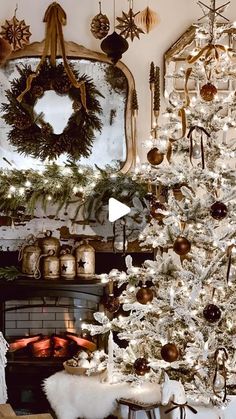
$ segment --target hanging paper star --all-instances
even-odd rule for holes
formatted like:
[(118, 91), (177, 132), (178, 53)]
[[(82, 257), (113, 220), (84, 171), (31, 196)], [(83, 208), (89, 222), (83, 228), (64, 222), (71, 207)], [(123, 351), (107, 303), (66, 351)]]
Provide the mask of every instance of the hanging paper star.
[(134, 14), (132, 8), (130, 8), (128, 14), (123, 11), (122, 12), (122, 17), (117, 17), (117, 21), (120, 23), (115, 27), (120, 30), (120, 35), (124, 37), (126, 40), (129, 36), (132, 42), (136, 36), (139, 39), (140, 32), (144, 34), (144, 31), (135, 24), (135, 18), (138, 14), (140, 12), (138, 12)]
[(84, 269), (84, 265), (87, 263), (84, 261), (83, 262), (81, 258), (78, 263), (78, 266)]
[(198, 5), (202, 8), (204, 15), (199, 19), (198, 19), (199, 21), (206, 17), (206, 16), (210, 16), (211, 19), (215, 21), (216, 17), (220, 17), (226, 20), (227, 21), (229, 21), (229, 19), (222, 15), (222, 14), (227, 6), (230, 4), (230, 1), (218, 7), (216, 7), (216, 0), (211, 0), (211, 6), (206, 5), (206, 4), (199, 0), (198, 3)]
[(1, 27), (2, 29), (1, 33), (0, 33), (3, 38), (7, 40), (12, 47), (13, 51), (20, 49), (21, 49), (30, 42), (29, 39), (31, 35), (31, 33), (29, 30), (30, 26), (25, 24), (24, 20), (19, 21), (16, 17), (15, 15), (11, 20), (6, 20), (4, 25)]

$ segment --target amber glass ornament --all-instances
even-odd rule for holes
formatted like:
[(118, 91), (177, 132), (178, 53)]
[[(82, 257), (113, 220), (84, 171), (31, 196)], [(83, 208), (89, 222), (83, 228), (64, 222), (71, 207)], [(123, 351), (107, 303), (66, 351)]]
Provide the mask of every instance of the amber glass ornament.
[(115, 313), (119, 310), (120, 306), (120, 303), (119, 298), (114, 296), (114, 294), (109, 294), (106, 298), (104, 305), (105, 309), (109, 312), (111, 313)]
[(203, 315), (206, 320), (211, 323), (215, 323), (219, 321), (221, 317), (221, 311), (219, 307), (214, 304), (209, 304), (204, 308), (203, 313)]
[(203, 100), (208, 102), (212, 101), (217, 93), (217, 89), (212, 83), (208, 82), (207, 84), (203, 85), (201, 89), (200, 90), (200, 95)]
[(191, 243), (184, 237), (178, 236), (180, 237), (177, 237), (174, 243), (173, 248), (173, 249), (178, 255), (183, 256), (187, 254), (191, 249)]
[(146, 287), (146, 285), (143, 285), (138, 291), (136, 295), (136, 298), (139, 303), (145, 305), (153, 300), (154, 294), (153, 296), (153, 291), (149, 288)]
[(148, 162), (152, 165), (157, 165), (161, 164), (164, 158), (164, 154), (160, 152), (158, 148), (154, 147), (148, 152), (147, 157)]
[(148, 362), (146, 358), (142, 357), (143, 358), (137, 358), (134, 363), (133, 366), (134, 370), (136, 374), (142, 376), (149, 372), (150, 371), (150, 367), (148, 366)]
[(128, 49), (129, 45), (127, 41), (122, 36), (118, 34), (114, 31), (111, 35), (107, 36), (102, 42), (101, 45), (101, 49), (107, 54), (108, 58), (110, 58), (113, 64), (117, 63), (119, 59), (121, 59), (123, 53)]
[(221, 220), (225, 218), (227, 215), (228, 211), (227, 207), (224, 203), (220, 202), (216, 202), (211, 206), (210, 211), (212, 217), (217, 220)]
[(173, 362), (177, 361), (178, 357), (179, 357), (179, 353), (178, 349), (176, 345), (172, 343), (166, 343), (161, 349), (161, 357), (162, 357), (164, 361), (169, 362)]
[(166, 210), (166, 209), (165, 205), (164, 205), (158, 201), (154, 201), (150, 203), (150, 213), (153, 218), (161, 222), (164, 218), (166, 216), (159, 212), (159, 210)]

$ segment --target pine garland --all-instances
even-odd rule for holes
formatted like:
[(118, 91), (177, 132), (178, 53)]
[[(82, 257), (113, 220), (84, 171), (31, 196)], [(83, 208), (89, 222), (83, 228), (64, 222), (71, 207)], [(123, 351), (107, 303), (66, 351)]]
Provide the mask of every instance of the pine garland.
[(33, 215), (35, 210), (36, 205), (41, 206), (45, 211), (50, 204), (54, 204), (58, 207), (57, 212), (65, 205), (74, 204), (75, 210), (74, 218), (76, 218), (81, 207), (83, 207), (84, 213), (84, 218), (89, 219), (94, 211), (98, 221), (102, 206), (107, 204), (110, 197), (114, 197), (131, 206), (133, 198), (138, 195), (141, 201), (147, 191), (146, 183), (133, 181), (132, 174), (124, 174), (116, 172), (107, 166), (106, 170), (94, 169), (88, 166), (79, 166), (72, 161), (68, 161), (66, 166), (62, 167), (54, 163), (46, 165), (43, 173), (31, 169), (25, 170), (11, 169), (13, 170), (0, 170), (0, 212), (13, 217), (18, 217), (26, 215)]
[[(39, 73), (33, 80), (30, 91), (25, 94), (22, 102), (17, 101), (18, 96), (25, 90), (27, 78), (34, 73), (30, 66), (17, 67), (20, 74), (19, 79), (14, 79), (11, 84), (11, 89), (6, 92), (8, 103), (2, 104), (3, 118), (12, 128), (8, 135), (8, 140), (15, 148), (19, 153), (43, 160), (47, 159), (52, 160), (57, 158), (64, 153), (71, 159), (77, 160), (82, 156), (89, 157), (95, 136), (95, 131), (101, 131), (102, 125), (99, 115), (103, 113), (97, 96), (102, 96), (95, 86), (91, 79), (85, 75), (79, 76), (78, 72), (73, 69), (75, 75), (79, 82), (84, 81), (86, 92), (86, 103), (88, 111), (83, 107), (81, 97), (81, 91), (72, 85), (65, 71), (63, 64), (58, 64), (56, 67), (52, 66), (46, 61), (42, 66)], [(55, 134), (51, 125), (45, 122), (42, 115), (36, 116), (34, 111), (34, 107), (37, 101), (47, 90), (55, 90), (56, 93), (63, 95), (67, 94), (72, 100), (74, 112), (69, 119), (68, 123), (61, 134)]]

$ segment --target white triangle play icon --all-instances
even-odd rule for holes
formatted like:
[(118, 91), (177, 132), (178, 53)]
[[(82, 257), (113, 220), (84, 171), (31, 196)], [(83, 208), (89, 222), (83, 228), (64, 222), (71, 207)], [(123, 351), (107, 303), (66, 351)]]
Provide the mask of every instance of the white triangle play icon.
[(110, 222), (113, 222), (126, 215), (131, 211), (129, 207), (128, 206), (113, 198), (110, 198), (109, 201), (108, 205), (109, 215), (108, 217)]

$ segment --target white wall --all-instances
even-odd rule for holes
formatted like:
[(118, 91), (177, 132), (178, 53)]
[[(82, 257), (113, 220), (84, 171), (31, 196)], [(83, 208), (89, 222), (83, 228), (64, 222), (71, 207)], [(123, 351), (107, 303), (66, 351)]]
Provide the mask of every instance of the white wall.
[[(157, 11), (160, 18), (160, 22), (158, 26), (148, 34), (144, 35), (140, 35), (140, 40), (136, 39), (130, 43), (130, 47), (123, 57), (123, 62), (129, 67), (135, 78), (139, 102), (138, 139), (139, 144), (149, 136), (150, 118), (150, 110), (149, 87), (148, 83), (150, 62), (153, 61), (162, 68), (163, 54), (180, 35), (187, 29), (189, 25), (197, 20), (203, 13), (195, 0), (134, 0), (134, 11), (143, 10), (148, 4), (151, 8)], [(90, 24), (91, 20), (98, 12), (98, 0), (60, 0), (59, 2), (64, 9), (67, 15), (67, 25), (64, 29), (65, 40), (71, 40), (94, 50), (100, 51), (100, 41), (96, 40), (90, 32)], [(26, 23), (30, 24), (32, 33), (31, 42), (40, 40), (44, 38), (45, 24), (42, 22), (45, 10), (52, 1), (48, 0), (0, 0), (0, 24), (4, 23), (5, 19), (11, 19), (17, 1), (18, 7), (17, 15), (18, 19), (25, 19)], [(103, 13), (107, 14), (111, 22), (113, 22), (113, 0), (103, 0), (102, 5)], [(120, 16), (122, 10), (128, 11), (128, 0), (116, 0), (116, 15)], [(234, 0), (224, 14), (232, 21), (236, 20), (236, 1)], [(224, 1), (217, 0), (217, 5), (223, 4)], [(205, 0), (205, 3), (209, 4), (210, 0)]]

